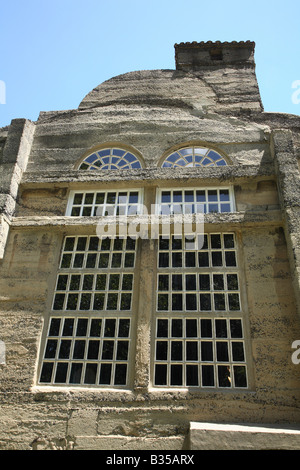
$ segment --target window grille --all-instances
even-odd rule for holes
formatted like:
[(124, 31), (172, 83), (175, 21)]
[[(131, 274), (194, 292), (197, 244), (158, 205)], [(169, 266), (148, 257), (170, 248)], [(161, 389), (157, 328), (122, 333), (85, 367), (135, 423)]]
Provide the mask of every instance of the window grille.
[(170, 239), (161, 237), (159, 241), (155, 330), (153, 384), (159, 387), (188, 387), (241, 388), (247, 387), (247, 378), (244, 331), (242, 313), (236, 242), (234, 233), (212, 233), (202, 236), (198, 246), (195, 238), (193, 247), (190, 237), (179, 237), (173, 235)]
[(126, 150), (118, 148), (107, 148), (94, 152), (90, 155), (85, 158), (81, 163), (79, 167), (80, 170), (96, 171), (103, 170), (112, 170), (133, 169), (137, 169), (142, 168), (141, 162), (139, 160), (134, 154)]
[(162, 168), (166, 168), (199, 167), (203, 167), (222, 166), (226, 166), (227, 163), (224, 157), (214, 150), (207, 148), (193, 146), (184, 148), (183, 148), (173, 152), (168, 156), (167, 156), (162, 164)]
[(64, 239), (54, 294), (51, 314), (48, 325), (39, 383), (51, 385), (112, 386), (128, 387), (128, 363), (130, 356), (130, 342), (132, 338), (132, 324), (134, 277), (137, 243), (135, 239), (109, 238), (101, 240), (97, 237), (87, 236), (68, 236)]

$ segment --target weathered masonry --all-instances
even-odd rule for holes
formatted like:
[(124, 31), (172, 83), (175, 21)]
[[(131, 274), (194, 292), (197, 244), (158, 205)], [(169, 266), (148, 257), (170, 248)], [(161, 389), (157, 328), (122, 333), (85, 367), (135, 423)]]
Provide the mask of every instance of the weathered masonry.
[(300, 366), (295, 345), (300, 339), (300, 116), (264, 112), (255, 73), (254, 42), (222, 42), (175, 44), (176, 69), (129, 72), (106, 81), (90, 92), (75, 110), (41, 112), (37, 122), (17, 118), (0, 131), (1, 184), (0, 189), (0, 338), (1, 342), (0, 387), (0, 449), (145, 449), (158, 450), (248, 448), (279, 449), (300, 448)]

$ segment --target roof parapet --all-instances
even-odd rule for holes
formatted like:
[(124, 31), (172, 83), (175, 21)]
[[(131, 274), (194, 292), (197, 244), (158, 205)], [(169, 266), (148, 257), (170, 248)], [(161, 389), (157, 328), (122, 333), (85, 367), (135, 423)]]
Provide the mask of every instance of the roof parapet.
[(212, 41), (206, 42), (190, 42), (175, 44), (175, 61), (177, 70), (190, 71), (198, 70), (204, 67), (225, 67), (229, 65), (242, 66), (255, 66), (254, 57), (255, 42), (251, 41), (230, 42)]

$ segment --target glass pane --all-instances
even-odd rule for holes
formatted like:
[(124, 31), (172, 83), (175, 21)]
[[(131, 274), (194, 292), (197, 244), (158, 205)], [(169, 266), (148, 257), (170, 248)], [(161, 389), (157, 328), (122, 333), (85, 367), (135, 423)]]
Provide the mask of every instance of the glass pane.
[(58, 276), (58, 277), (56, 289), (59, 290), (66, 290), (67, 285), (68, 277), (67, 275), (62, 275)]
[(102, 320), (100, 319), (92, 319), (91, 323), (90, 334), (91, 337), (100, 337), (101, 332), (101, 328)]
[(64, 322), (63, 333), (62, 331), (62, 336), (73, 336), (74, 319), (72, 318), (66, 318)]
[(169, 309), (168, 300), (168, 294), (158, 294), (158, 302), (157, 307), (158, 311), (167, 311)]
[(157, 337), (168, 337), (168, 320), (160, 319), (158, 320), (157, 321)]
[(55, 383), (65, 383), (66, 381), (67, 372), (68, 368), (68, 363), (58, 363), (57, 365), (55, 379)]
[(182, 385), (182, 365), (171, 365), (171, 385)]
[(116, 359), (119, 360), (127, 360), (128, 358), (128, 348), (129, 344), (128, 341), (118, 341)]
[(233, 311), (237, 311), (240, 310), (239, 294), (235, 294), (231, 293), (233, 294), (228, 294), (229, 310)]
[(130, 310), (131, 308), (131, 302), (132, 294), (130, 293), (122, 293), (121, 295), (120, 310)]
[(166, 385), (167, 383), (167, 365), (163, 364), (156, 364), (155, 369), (155, 380), (154, 378), (155, 385)]
[(182, 267), (182, 253), (180, 252), (178, 253), (174, 252), (176, 253), (172, 253), (172, 267)]
[(218, 366), (218, 378), (219, 386), (222, 387), (231, 387), (231, 383), (230, 368), (226, 366)]
[(111, 341), (105, 340), (104, 342), (103, 340), (102, 358), (102, 360), (111, 360), (113, 359), (114, 347), (114, 342), (112, 339)]
[(209, 274), (200, 274), (199, 277), (199, 284), (200, 290), (210, 290), (210, 278)]
[(229, 361), (228, 344), (227, 342), (216, 342), (217, 357), (217, 361), (222, 362), (227, 362)]
[(88, 347), (88, 351), (87, 358), (90, 359), (98, 359), (99, 351), (100, 341), (94, 340), (90, 340), (89, 343)]
[(246, 366), (234, 366), (233, 368), (234, 374), (235, 387), (247, 387)]
[(77, 327), (76, 336), (86, 336), (87, 330), (87, 326), (88, 320), (86, 319), (78, 319)]
[(104, 338), (105, 337), (113, 337), (115, 336), (115, 332), (116, 320), (114, 319), (107, 319), (105, 322)]
[(176, 337), (182, 337), (183, 330), (182, 321), (181, 319), (173, 319), (172, 322), (172, 328), (171, 335), (173, 338)]
[(219, 338), (227, 338), (227, 324), (225, 319), (217, 319), (219, 320), (215, 320), (216, 333), (216, 337)]
[(186, 290), (196, 290), (196, 275), (192, 274), (190, 275), (186, 275), (185, 279), (186, 283)]
[(93, 363), (91, 364), (87, 363), (86, 366), (85, 376), (84, 381), (85, 384), (94, 384), (96, 383), (96, 379), (97, 369), (98, 365)]
[(182, 275), (180, 274), (176, 275), (172, 275), (172, 290), (182, 290)]
[(197, 298), (196, 294), (186, 294), (186, 309), (190, 311), (194, 311), (197, 310)]
[(204, 311), (208, 311), (211, 310), (211, 298), (210, 294), (200, 294), (200, 310)]
[(201, 344), (201, 360), (204, 361), (213, 361), (213, 344), (212, 342), (202, 341)]
[(45, 383), (50, 383), (51, 381), (52, 373), (54, 364), (53, 363), (45, 362), (43, 365), (40, 378), (40, 382)]
[(49, 339), (47, 342), (47, 344), (45, 354), (45, 358), (50, 359), (54, 359), (56, 355), (57, 341), (58, 340), (53, 340)]
[(167, 360), (168, 344), (168, 342), (166, 341), (158, 341), (156, 344), (156, 360)]
[(199, 267), (209, 267), (209, 259), (208, 252), (200, 252), (199, 251), (198, 256)]
[(180, 341), (172, 341), (171, 344), (171, 360), (174, 361), (181, 361), (183, 352), (182, 351), (182, 342)]
[(189, 386), (198, 386), (199, 384), (198, 370), (198, 366), (196, 365), (187, 365), (186, 368), (186, 385)]
[(238, 290), (239, 286), (238, 285), (238, 278), (237, 274), (227, 274), (227, 286), (228, 290)]
[(210, 319), (202, 319), (201, 322), (201, 337), (204, 338), (211, 338), (212, 336), (212, 323)]
[(83, 359), (84, 357), (86, 341), (84, 340), (76, 340), (74, 346), (73, 355), (73, 359)]
[(118, 305), (118, 294), (108, 294), (107, 299), (107, 310), (117, 310)]
[(114, 384), (117, 385), (126, 385), (127, 366), (126, 364), (116, 364), (115, 373), (115, 377)]
[(245, 360), (244, 353), (244, 346), (242, 342), (233, 342), (232, 345), (232, 353), (233, 361), (239, 362), (243, 362)]
[(232, 234), (224, 234), (224, 244), (225, 248), (234, 248), (234, 235)]
[(159, 275), (158, 280), (158, 290), (161, 291), (168, 291), (169, 287), (169, 276), (167, 275)]
[(59, 334), (60, 324), (61, 320), (58, 318), (53, 318), (51, 321), (49, 332), (49, 336), (58, 336)]
[(197, 342), (193, 342), (187, 341), (186, 344), (186, 360), (189, 361), (197, 361), (198, 359), (198, 344)]
[(120, 319), (119, 324), (119, 329), (118, 336), (119, 338), (124, 337), (129, 337), (130, 321), (131, 320), (125, 319)]
[(214, 274), (213, 277), (213, 286), (214, 290), (224, 290), (224, 281), (223, 274)]
[(225, 255), (226, 266), (236, 266), (236, 259), (235, 252), (233, 251), (227, 251), (226, 250)]
[(234, 338), (242, 338), (243, 336), (242, 329), (242, 325), (241, 320), (237, 320), (233, 319), (231, 320), (230, 321), (230, 325), (231, 337)]
[(179, 311), (183, 309), (183, 301), (182, 294), (172, 294), (172, 310), (175, 311)]
[(97, 274), (96, 281), (95, 290), (105, 290), (106, 286), (106, 278), (107, 278), (106, 274), (99, 274), (98, 276)]
[(168, 268), (169, 266), (169, 253), (159, 253), (159, 260), (158, 264), (160, 268)]
[(72, 384), (80, 384), (81, 380), (82, 366), (84, 365), (81, 363), (72, 363), (71, 369), (70, 378), (69, 382)]
[(102, 385), (110, 385), (111, 381), (111, 376), (112, 364), (102, 364), (101, 366), (100, 373), (99, 384)]
[(202, 385), (205, 386), (214, 386), (214, 369), (212, 365), (203, 365), (202, 368)]
[(187, 319), (186, 322), (186, 337), (190, 337), (189, 338), (198, 336), (198, 331), (197, 333), (198, 327), (197, 320), (191, 319)]

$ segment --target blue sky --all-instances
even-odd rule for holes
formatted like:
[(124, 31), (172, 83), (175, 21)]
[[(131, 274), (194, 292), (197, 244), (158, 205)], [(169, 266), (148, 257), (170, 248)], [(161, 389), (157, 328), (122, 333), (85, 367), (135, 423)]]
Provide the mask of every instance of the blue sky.
[[(174, 69), (174, 43), (202, 41), (256, 41), (255, 55), (256, 71), (265, 111), (300, 114), (300, 77), (300, 0), (252, 0), (248, 2), (233, 0), (150, 0), (0, 0), (0, 127), (7, 126), (14, 117), (37, 120), (40, 111), (75, 109), (88, 92), (100, 83), (114, 76), (134, 70), (157, 69)], [(293, 103), (292, 96), (299, 98)], [(296, 89), (291, 88), (295, 81)]]

